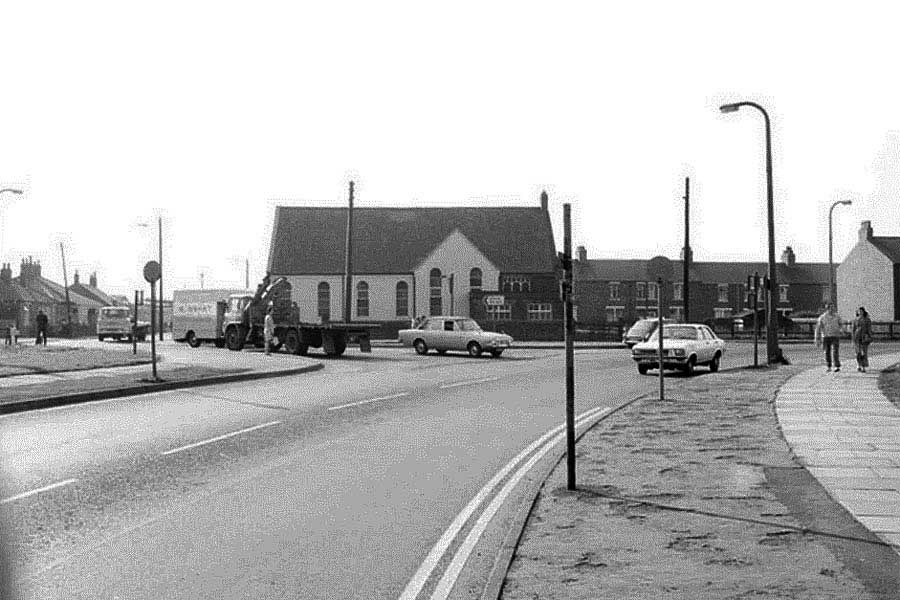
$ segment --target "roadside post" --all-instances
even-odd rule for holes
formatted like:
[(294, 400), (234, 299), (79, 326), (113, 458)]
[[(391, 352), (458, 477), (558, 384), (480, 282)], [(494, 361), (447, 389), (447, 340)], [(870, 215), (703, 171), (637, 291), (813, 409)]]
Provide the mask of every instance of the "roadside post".
[(661, 401), (665, 400), (664, 389), (664, 364), (663, 359), (664, 355), (663, 342), (663, 322), (662, 311), (663, 305), (662, 300), (663, 278), (657, 277), (657, 289), (658, 335), (659, 387), (659, 398)]
[(760, 283), (760, 278), (757, 270), (753, 275), (748, 277), (748, 289), (752, 295), (752, 299), (751, 303), (753, 311), (754, 347), (754, 368), (758, 368), (758, 341), (759, 337), (758, 316), (758, 294)]
[(156, 325), (156, 316), (152, 308), (155, 304), (156, 296), (156, 288), (155, 283), (160, 279), (161, 273), (161, 269), (159, 263), (151, 260), (146, 263), (143, 270), (143, 274), (146, 281), (150, 283), (151, 287), (151, 337), (152, 375), (153, 381), (158, 381), (155, 333)]
[(132, 325), (132, 335), (133, 355), (136, 355), (137, 345), (136, 333), (137, 327), (138, 317), (139, 291), (135, 289), (134, 296), (133, 312)]
[(575, 425), (574, 384), (574, 324), (573, 320), (572, 291), (573, 274), (572, 268), (571, 225), (571, 205), (567, 203), (563, 205), (564, 211), (564, 251), (561, 258), (564, 275), (561, 285), (561, 293), (564, 309), (565, 371), (566, 385), (567, 477), (567, 489), (576, 490)]

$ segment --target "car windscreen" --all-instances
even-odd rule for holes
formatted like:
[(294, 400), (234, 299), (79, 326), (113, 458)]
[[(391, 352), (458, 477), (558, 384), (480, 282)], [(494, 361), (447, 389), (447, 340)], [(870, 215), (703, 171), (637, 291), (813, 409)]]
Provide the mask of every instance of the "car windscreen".
[(465, 319), (458, 321), (459, 329), (463, 331), (481, 331), (480, 326), (474, 320), (470, 319)]
[(645, 336), (657, 327), (657, 321), (639, 321), (630, 328), (626, 334), (628, 336)]
[(101, 311), (101, 316), (105, 318), (114, 319), (121, 319), (129, 317), (129, 309), (125, 308), (102, 308)]
[[(671, 339), (694, 340), (698, 340), (698, 332), (696, 328), (673, 325), (675, 326), (664, 326), (663, 331), (663, 339)], [(659, 340), (658, 332), (654, 332), (650, 340)]]

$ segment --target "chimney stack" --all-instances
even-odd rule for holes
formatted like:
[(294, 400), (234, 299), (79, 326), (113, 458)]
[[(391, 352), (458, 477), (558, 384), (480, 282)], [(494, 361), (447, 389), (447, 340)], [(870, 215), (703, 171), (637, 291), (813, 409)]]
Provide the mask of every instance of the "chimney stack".
[(546, 212), (548, 209), (548, 195), (546, 191), (544, 190), (541, 194), (540, 198), (541, 204), (541, 209)]
[(587, 261), (587, 257), (586, 248), (583, 246), (577, 246), (576, 250), (577, 256), (578, 261), (583, 263)]
[(870, 220), (866, 220), (861, 222), (861, 226), (859, 230), (859, 241), (867, 241), (873, 237), (873, 231)]
[(73, 285), (78, 285), (79, 283), (79, 275), (77, 270), (75, 270), (73, 278)]
[(90, 286), (96, 288), (97, 286), (97, 277), (96, 272), (94, 272), (90, 275), (89, 282)]

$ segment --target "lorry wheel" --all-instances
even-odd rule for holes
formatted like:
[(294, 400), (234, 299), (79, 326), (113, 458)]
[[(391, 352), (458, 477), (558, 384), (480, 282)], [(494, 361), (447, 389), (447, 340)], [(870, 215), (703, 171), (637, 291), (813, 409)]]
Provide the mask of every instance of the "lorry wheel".
[(236, 351), (242, 350), (244, 343), (244, 337), (242, 329), (235, 326), (230, 326), (226, 332), (225, 343), (229, 350)]
[(342, 339), (334, 340), (334, 347), (333, 352), (329, 353), (329, 356), (341, 356), (345, 352), (346, 348), (346, 341)]
[(138, 341), (143, 342), (146, 340), (146, 334), (144, 334), (142, 333), (137, 336)]
[(299, 333), (294, 329), (289, 329), (284, 335), (284, 339), (283, 344), (286, 350), (290, 354), (301, 354), (301, 345)]
[(646, 375), (649, 369), (648, 365), (639, 364), (637, 368), (640, 375)]
[(191, 348), (199, 348), (202, 342), (198, 339), (193, 331), (189, 331), (186, 336), (186, 341)]
[(308, 356), (309, 346), (306, 344), (301, 343), (298, 350), (297, 354), (301, 356)]

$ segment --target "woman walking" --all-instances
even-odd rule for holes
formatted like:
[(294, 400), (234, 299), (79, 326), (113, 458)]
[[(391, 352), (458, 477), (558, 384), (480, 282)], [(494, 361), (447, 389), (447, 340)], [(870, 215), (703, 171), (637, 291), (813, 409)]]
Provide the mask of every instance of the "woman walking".
[(859, 307), (852, 325), (852, 337), (856, 351), (856, 357), (858, 365), (857, 371), (865, 372), (868, 365), (868, 347), (872, 340), (871, 320), (865, 308)]

